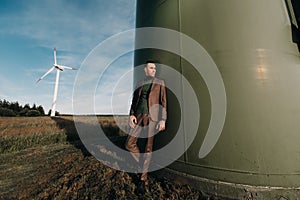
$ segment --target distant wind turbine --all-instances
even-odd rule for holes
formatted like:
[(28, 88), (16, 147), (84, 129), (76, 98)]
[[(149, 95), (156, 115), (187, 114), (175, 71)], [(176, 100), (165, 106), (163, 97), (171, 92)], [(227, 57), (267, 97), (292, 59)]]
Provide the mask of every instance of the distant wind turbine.
[(63, 71), (64, 69), (77, 70), (76, 68), (68, 67), (69, 66), (58, 65), (56, 59), (56, 48), (54, 48), (54, 63), (52, 67), (42, 76), (35, 82), (38, 83), (40, 81), (55, 69), (57, 69), (56, 74), (56, 79), (54, 91), (52, 107), (51, 112), (51, 116), (55, 116), (56, 106), (57, 95), (59, 79), (60, 71)]

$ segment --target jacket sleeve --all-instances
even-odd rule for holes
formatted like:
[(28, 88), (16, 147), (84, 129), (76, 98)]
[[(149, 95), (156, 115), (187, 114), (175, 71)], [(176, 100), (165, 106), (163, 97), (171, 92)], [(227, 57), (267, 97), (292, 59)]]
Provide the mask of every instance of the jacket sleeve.
[(136, 107), (138, 102), (139, 97), (139, 93), (140, 87), (137, 86), (134, 91), (131, 105), (129, 115), (132, 116), (130, 115), (135, 115), (136, 111)]
[(162, 107), (161, 115), (161, 119), (165, 121), (166, 121), (167, 117), (167, 101), (166, 92), (165, 83), (163, 79), (161, 83), (160, 98), (160, 103)]

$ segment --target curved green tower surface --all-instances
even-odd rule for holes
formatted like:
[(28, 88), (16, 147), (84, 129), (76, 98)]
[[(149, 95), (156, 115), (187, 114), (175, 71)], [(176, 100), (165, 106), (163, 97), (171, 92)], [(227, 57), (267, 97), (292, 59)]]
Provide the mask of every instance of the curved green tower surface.
[[(221, 196), (236, 198), (242, 198), (251, 192), (262, 198), (273, 198), (288, 197), (293, 199), (300, 194), (300, 61), (297, 44), (292, 41), (297, 41), (297, 11), (293, 11), (293, 0), (200, 0), (138, 0), (137, 4), (136, 27), (162, 27), (182, 32), (195, 40), (204, 47), (216, 64), (224, 82), (227, 99), (227, 110), (225, 122), (220, 138), (211, 152), (205, 157), (200, 159), (198, 154), (210, 122), (211, 112), (211, 101), (207, 86), (203, 78), (193, 67), (189, 62), (177, 55), (163, 50), (151, 49), (137, 50), (135, 54), (135, 65), (141, 64), (149, 58), (154, 58), (180, 72), (190, 83), (197, 94), (201, 118), (197, 134), (192, 144), (188, 149), (177, 161), (170, 165), (169, 169), (175, 170), (179, 174), (197, 179), (197, 187), (207, 191), (217, 193)], [(158, 147), (162, 146), (172, 139), (180, 121), (184, 124), (189, 120), (194, 120), (189, 113), (184, 113), (190, 97), (184, 95), (177, 99), (169, 90), (168, 123), (168, 131), (157, 136), (156, 143)], [(170, 79), (162, 67), (160, 74), (162, 78), (166, 77), (166, 86), (172, 81), (178, 82), (180, 88), (180, 81)], [(137, 36), (136, 45), (144, 41), (149, 36)], [(182, 103), (183, 114), (178, 107), (178, 102)], [(189, 130), (187, 126), (184, 129), (186, 135)], [(293, 34), (291, 22), (295, 24)], [(181, 88), (183, 94), (185, 88)], [(135, 77), (140, 76), (137, 72)]]

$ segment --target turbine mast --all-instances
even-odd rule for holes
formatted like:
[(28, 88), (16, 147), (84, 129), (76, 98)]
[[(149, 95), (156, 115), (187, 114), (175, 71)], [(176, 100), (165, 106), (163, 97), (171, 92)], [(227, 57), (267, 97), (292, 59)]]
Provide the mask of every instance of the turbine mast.
[(51, 115), (52, 117), (55, 116), (56, 106), (57, 97), (58, 87), (60, 72), (60, 70), (56, 70), (56, 80), (54, 90), (53, 102), (52, 104)]

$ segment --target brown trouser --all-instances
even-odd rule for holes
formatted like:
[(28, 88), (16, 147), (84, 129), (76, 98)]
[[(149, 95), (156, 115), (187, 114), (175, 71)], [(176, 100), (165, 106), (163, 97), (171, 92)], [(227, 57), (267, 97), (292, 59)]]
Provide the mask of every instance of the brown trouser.
[[(149, 116), (148, 114), (138, 114), (137, 117), (137, 123), (135, 127), (131, 129), (125, 145), (126, 149), (131, 152), (131, 153), (133, 157), (138, 163), (142, 162), (142, 169), (141, 180), (146, 181), (147, 179), (147, 174), (151, 159), (152, 155), (152, 151), (154, 135), (155, 128), (156, 122), (152, 121)], [(147, 128), (148, 132), (148, 136), (147, 143), (146, 143), (144, 156), (142, 161), (140, 161), (140, 150), (138, 147), (137, 142), (143, 128)]]

